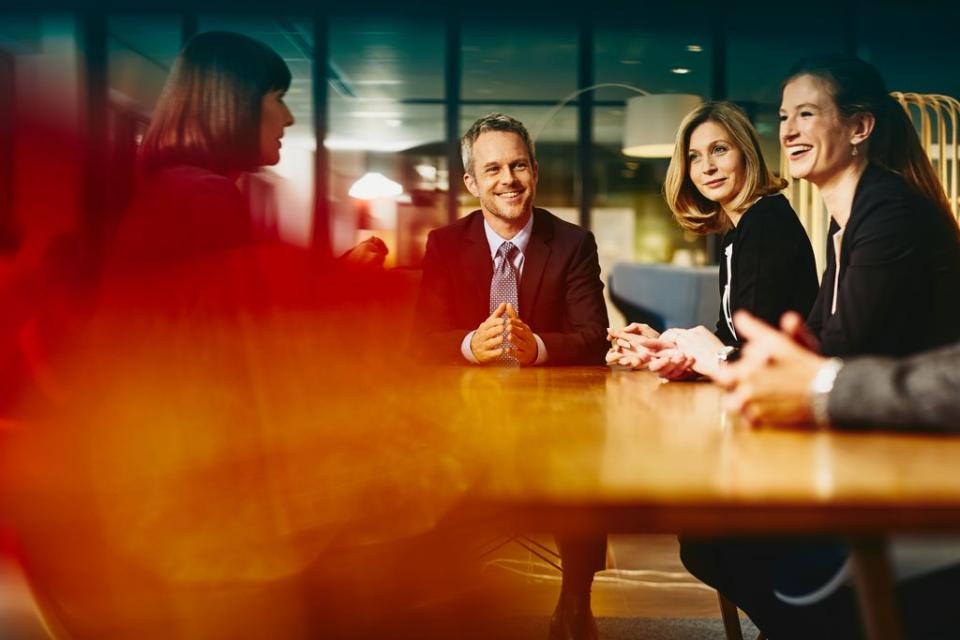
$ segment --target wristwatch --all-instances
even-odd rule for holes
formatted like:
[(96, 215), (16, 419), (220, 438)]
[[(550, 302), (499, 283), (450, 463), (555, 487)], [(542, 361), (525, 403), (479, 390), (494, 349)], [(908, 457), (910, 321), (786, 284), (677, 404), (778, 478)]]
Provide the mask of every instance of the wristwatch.
[(723, 364), (729, 362), (735, 361), (739, 350), (733, 346), (725, 346), (716, 351), (717, 364)]
[(828, 410), (828, 400), (837, 376), (843, 365), (843, 361), (838, 358), (831, 358), (824, 363), (817, 372), (810, 384), (810, 395), (811, 411), (817, 426), (828, 426), (830, 421)]

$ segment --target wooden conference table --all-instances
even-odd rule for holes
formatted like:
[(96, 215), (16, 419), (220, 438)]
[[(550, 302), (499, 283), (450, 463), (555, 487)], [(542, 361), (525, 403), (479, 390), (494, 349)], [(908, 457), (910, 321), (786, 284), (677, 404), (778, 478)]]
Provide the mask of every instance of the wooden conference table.
[[(287, 349), (288, 361), (279, 360), (274, 343), (264, 340), (262, 360), (254, 344), (242, 366), (179, 369), (176, 376), (140, 355), (113, 361), (108, 380), (74, 396), (78, 404), (43, 426), (9, 431), (0, 452), (0, 470), (10, 522), (19, 537), (28, 572), (66, 628), (91, 629), (91, 637), (114, 637), (97, 625), (123, 614), (132, 624), (150, 625), (161, 594), (169, 619), (197, 619), (195, 586), (181, 598), (179, 585), (244, 584), (293, 585), (323, 558), (331, 567), (345, 541), (381, 541), (475, 523), (504, 523), (513, 531), (558, 533), (582, 531), (724, 535), (837, 535), (849, 540), (855, 552), (855, 575), (870, 638), (898, 638), (883, 542), (890, 533), (960, 531), (960, 437), (753, 428), (722, 414), (720, 390), (708, 383), (664, 383), (651, 374), (596, 367), (509, 369), (466, 367), (401, 372), (359, 364), (331, 367), (321, 359)], [(267, 620), (276, 612), (253, 610), (249, 618)], [(224, 606), (222, 620), (235, 620), (237, 611)], [(104, 576), (92, 590), (90, 575)], [(291, 603), (285, 591), (273, 601)]]
[(486, 471), (462, 504), (464, 517), (506, 516), (519, 530), (636, 532), (723, 535), (839, 535), (849, 541), (854, 552), (854, 571), (869, 638), (899, 638), (898, 622), (892, 600), (884, 541), (890, 533), (960, 531), (960, 437), (752, 428), (721, 412), (721, 390), (709, 383), (662, 383), (650, 373), (584, 367), (513, 370), (469, 369), (460, 375), (466, 400), (486, 407), (489, 439), (485, 453)]

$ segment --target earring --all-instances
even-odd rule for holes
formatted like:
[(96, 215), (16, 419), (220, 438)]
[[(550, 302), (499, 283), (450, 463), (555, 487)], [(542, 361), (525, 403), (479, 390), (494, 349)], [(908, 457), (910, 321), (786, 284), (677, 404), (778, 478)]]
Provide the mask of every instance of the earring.
[(857, 156), (858, 154), (858, 149), (857, 145), (852, 145), (852, 156)]

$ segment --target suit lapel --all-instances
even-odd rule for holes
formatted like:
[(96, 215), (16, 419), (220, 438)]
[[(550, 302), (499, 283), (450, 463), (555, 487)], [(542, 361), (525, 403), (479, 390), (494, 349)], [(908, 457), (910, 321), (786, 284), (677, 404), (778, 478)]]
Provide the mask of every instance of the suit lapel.
[(537, 296), (544, 271), (551, 251), (549, 241), (552, 236), (552, 224), (547, 215), (539, 210), (534, 210), (534, 222), (529, 242), (524, 257), (523, 271), (519, 291), (519, 313), (528, 323), (533, 316), (532, 311), (535, 307)]
[(466, 274), (469, 290), (463, 292), (466, 300), (477, 301), (477, 311), (484, 319), (489, 313), (489, 300), (490, 288), (493, 272), (493, 262), (490, 254), (490, 250), (484, 229), (482, 212), (476, 211), (467, 229), (466, 240), (463, 253), (461, 257), (460, 273)]

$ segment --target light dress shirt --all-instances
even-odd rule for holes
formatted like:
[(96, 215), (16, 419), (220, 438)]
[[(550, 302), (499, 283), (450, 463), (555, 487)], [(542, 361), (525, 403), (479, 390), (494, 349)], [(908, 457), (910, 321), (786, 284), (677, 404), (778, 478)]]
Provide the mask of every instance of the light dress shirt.
[[(524, 254), (532, 233), (533, 219), (532, 214), (527, 223), (519, 233), (511, 239), (507, 240), (499, 236), (484, 219), (484, 228), (489, 247), (494, 264), (494, 272), (499, 265), (498, 261), (502, 259), (496, 255), (502, 243), (509, 241), (518, 249), (514, 259), (514, 265), (518, 274), (518, 295), (519, 293), (519, 283), (522, 278), (524, 262)], [(461, 344), (461, 353), (466, 360), (476, 364), (480, 362), (474, 356), (470, 346), (475, 331), (471, 331), (466, 335)], [(534, 338), (536, 342), (538, 351), (534, 364), (539, 365), (547, 361), (548, 355), (544, 343), (538, 335), (534, 333)]]

